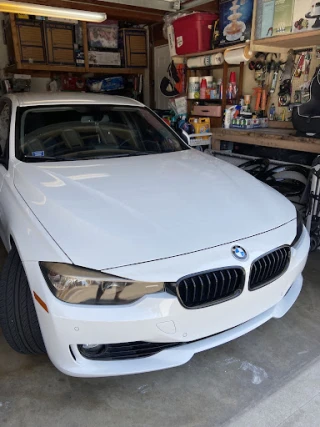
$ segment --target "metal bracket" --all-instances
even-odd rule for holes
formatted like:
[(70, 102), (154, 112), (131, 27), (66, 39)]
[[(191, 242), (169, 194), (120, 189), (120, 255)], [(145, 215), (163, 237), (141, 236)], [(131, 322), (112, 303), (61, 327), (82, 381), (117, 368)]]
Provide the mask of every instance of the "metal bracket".
[(320, 201), (320, 195), (315, 195), (317, 194), (312, 193), (310, 197), (315, 200)]
[(175, 0), (173, 3), (173, 9), (176, 10), (180, 10), (181, 8), (181, 0)]
[(316, 170), (315, 168), (312, 168), (312, 174), (314, 175), (318, 178), (320, 178), (320, 169)]

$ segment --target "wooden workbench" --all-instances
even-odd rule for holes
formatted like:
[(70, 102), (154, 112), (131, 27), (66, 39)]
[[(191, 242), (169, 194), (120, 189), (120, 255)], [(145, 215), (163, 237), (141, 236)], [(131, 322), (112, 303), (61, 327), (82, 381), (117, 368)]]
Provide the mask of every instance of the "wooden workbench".
[(212, 139), (212, 150), (220, 150), (220, 142), (225, 141), (269, 147), (274, 148), (279, 148), (320, 154), (320, 139), (296, 136), (296, 131), (292, 129), (263, 128), (259, 129), (249, 129), (245, 130), (237, 129), (214, 128), (212, 130), (213, 134)]

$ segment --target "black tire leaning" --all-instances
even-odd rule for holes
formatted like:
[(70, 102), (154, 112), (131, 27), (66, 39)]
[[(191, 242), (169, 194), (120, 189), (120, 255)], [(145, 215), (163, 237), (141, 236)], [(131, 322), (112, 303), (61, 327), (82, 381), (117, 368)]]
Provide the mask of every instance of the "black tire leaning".
[(0, 324), (5, 338), (11, 348), (20, 353), (25, 354), (42, 354), (46, 352), (31, 292), (23, 266), (16, 248), (14, 246), (9, 253), (2, 270), (0, 281)]

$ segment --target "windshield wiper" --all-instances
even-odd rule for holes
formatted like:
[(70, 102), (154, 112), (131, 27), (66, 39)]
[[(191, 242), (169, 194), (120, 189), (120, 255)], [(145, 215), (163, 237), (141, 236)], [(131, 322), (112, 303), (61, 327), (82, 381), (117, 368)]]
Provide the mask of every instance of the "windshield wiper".
[(106, 159), (117, 158), (126, 157), (139, 156), (153, 154), (157, 154), (154, 152), (135, 152), (131, 153), (117, 154), (106, 156), (103, 155), (99, 156), (87, 157), (82, 157), (80, 156), (76, 159), (79, 160), (87, 160)]
[(24, 155), (23, 158), (26, 162), (31, 162), (60, 161), (93, 160), (101, 159), (116, 158), (125, 157), (138, 156), (152, 154), (157, 154), (153, 152), (134, 152), (132, 153), (128, 153), (118, 154), (106, 156), (95, 156), (85, 157), (79, 156), (75, 158), (66, 157), (58, 156), (57, 157), (53, 156), (38, 156)]
[(65, 157), (61, 157), (57, 156), (58, 157), (52, 156), (36, 156), (24, 155), (23, 158), (25, 160), (28, 162), (31, 162), (36, 161), (34, 162), (40, 161), (38, 162), (45, 161), (72, 161), (77, 160), (77, 159)]

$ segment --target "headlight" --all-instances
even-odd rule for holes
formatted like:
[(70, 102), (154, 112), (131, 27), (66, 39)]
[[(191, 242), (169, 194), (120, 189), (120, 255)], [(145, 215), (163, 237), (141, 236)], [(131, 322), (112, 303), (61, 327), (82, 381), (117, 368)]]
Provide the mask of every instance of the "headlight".
[(128, 304), (139, 299), (145, 295), (159, 292), (164, 290), (164, 283), (153, 283), (134, 281), (105, 274), (98, 271), (90, 270), (84, 268), (66, 264), (40, 262), (40, 267), (47, 283), (53, 294), (59, 299), (66, 302), (75, 304), (106, 305)]
[(296, 235), (291, 245), (292, 246), (294, 246), (299, 240), (301, 236), (303, 231), (303, 227), (304, 225), (302, 216), (300, 212), (298, 210), (297, 212), (297, 224)]

